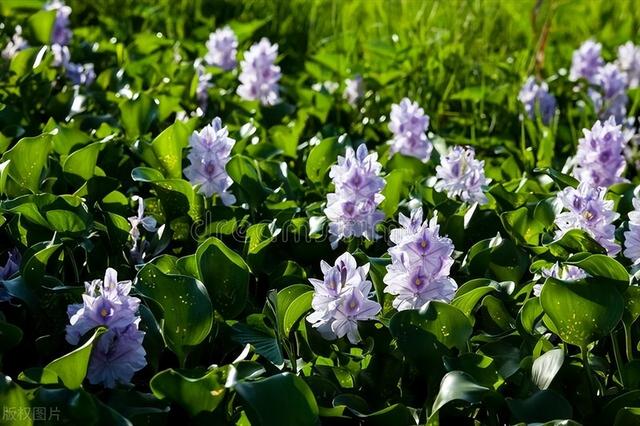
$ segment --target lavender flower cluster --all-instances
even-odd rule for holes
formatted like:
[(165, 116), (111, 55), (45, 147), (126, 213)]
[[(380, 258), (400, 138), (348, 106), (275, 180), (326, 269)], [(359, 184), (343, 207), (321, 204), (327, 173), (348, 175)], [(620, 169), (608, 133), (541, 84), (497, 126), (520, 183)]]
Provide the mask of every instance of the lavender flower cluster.
[(10, 60), (19, 52), (29, 47), (28, 43), (22, 36), (22, 27), (18, 25), (15, 27), (15, 31), (12, 37), (4, 48), (1, 53), (2, 58), (6, 60)]
[(390, 155), (397, 153), (414, 157), (426, 162), (430, 157), (433, 146), (427, 137), (426, 132), (429, 126), (429, 117), (419, 105), (407, 98), (403, 98), (399, 104), (393, 104), (391, 110), (389, 128), (393, 134), (393, 138), (389, 142), (390, 146)]
[(438, 179), (434, 187), (437, 191), (445, 191), (450, 198), (459, 198), (464, 202), (485, 204), (488, 201), (483, 191), (482, 187), (487, 185), (489, 182), (484, 173), (484, 161), (475, 159), (475, 152), (472, 147), (465, 148), (458, 146), (452, 147), (447, 155), (441, 157), (441, 164), (436, 167), (436, 176)]
[(61, 68), (65, 70), (67, 78), (75, 85), (83, 85), (88, 86), (92, 84), (96, 77), (93, 63), (80, 64), (72, 62), (69, 47), (73, 34), (70, 28), (70, 22), (69, 18), (72, 12), (71, 8), (65, 4), (60, 0), (55, 0), (45, 5), (45, 10), (56, 10), (56, 15), (51, 36), (51, 47), (54, 58), (53, 65)]
[[(588, 276), (584, 270), (574, 265), (562, 265), (557, 262), (551, 267), (549, 268), (543, 268), (540, 272), (541, 277), (545, 279), (549, 277), (564, 281), (580, 281)], [(539, 297), (543, 286), (544, 285), (539, 283), (534, 285), (533, 290), (533, 295)]]
[(543, 124), (548, 125), (554, 117), (556, 109), (556, 99), (549, 91), (548, 84), (543, 81), (539, 82), (532, 76), (528, 78), (518, 94), (518, 100), (522, 103), (526, 115), (532, 120), (539, 115)]
[(353, 256), (346, 252), (337, 258), (333, 266), (321, 260), (321, 269), (324, 276), (323, 280), (315, 279), (309, 279), (314, 288), (314, 295), (312, 301), (313, 312), (307, 316), (307, 320), (316, 328), (324, 338), (331, 340), (346, 336), (351, 343), (355, 344), (362, 340), (357, 327), (359, 321), (373, 320), (381, 310), (380, 303), (368, 299), (372, 288), (372, 283), (367, 279), (369, 263), (359, 267)]
[(616, 125), (615, 117), (610, 117), (605, 123), (597, 121), (590, 130), (583, 129), (584, 137), (580, 138), (574, 162), (573, 176), (580, 181), (593, 187), (607, 187), (615, 183), (623, 181), (622, 175), (626, 165), (623, 151), (626, 141), (620, 125)]
[(625, 249), (623, 252), (624, 256), (628, 258), (632, 262), (634, 267), (640, 264), (640, 186), (634, 190), (634, 197), (632, 201), (634, 209), (628, 213), (628, 217), (629, 221), (628, 225), (629, 229), (624, 232), (625, 241), (624, 243)]
[(212, 66), (216, 66), (226, 71), (229, 71), (235, 68), (237, 63), (236, 61), (238, 42), (236, 35), (230, 27), (226, 26), (210, 34), (209, 39), (206, 44), (208, 51), (204, 58), (207, 64)]
[(262, 105), (276, 105), (279, 101), (279, 81), (281, 77), (280, 67), (275, 64), (278, 54), (278, 44), (271, 44), (268, 39), (264, 38), (261, 41), (255, 44), (244, 54), (244, 58), (241, 62), (242, 71), (239, 77), (241, 84), (237, 90), (238, 95), (245, 100), (259, 100)]
[(183, 172), (192, 185), (200, 185), (199, 192), (206, 197), (210, 197), (216, 194), (221, 200), (224, 205), (229, 206), (236, 201), (235, 196), (228, 190), (233, 183), (225, 168), (230, 158), (231, 151), (235, 143), (234, 139), (230, 138), (228, 130), (222, 123), (220, 117), (215, 117), (211, 124), (206, 126), (200, 132), (194, 131), (189, 140), (189, 146), (191, 150), (188, 156), (191, 164)]
[(351, 106), (355, 107), (364, 96), (364, 83), (363, 79), (361, 75), (356, 75), (351, 79), (345, 79), (345, 87), (344, 91), (343, 96)]
[(335, 187), (334, 192), (327, 195), (327, 208), (323, 211), (330, 222), (329, 231), (331, 244), (334, 249), (342, 238), (357, 237), (362, 236), (370, 240), (377, 238), (375, 227), (385, 216), (378, 207), (385, 197), (379, 192), (385, 187), (385, 180), (379, 176), (382, 166), (377, 160), (377, 153), (369, 154), (365, 144), (361, 144), (355, 152), (351, 147), (347, 147), (345, 157), (339, 156), (337, 163), (331, 167), (329, 175), (332, 179)]
[(554, 220), (559, 229), (555, 232), (558, 239), (571, 229), (579, 229), (583, 230), (596, 240), (607, 251), (610, 256), (615, 256), (620, 250), (620, 246), (616, 243), (614, 234), (615, 230), (613, 223), (620, 215), (613, 210), (613, 201), (605, 200), (606, 188), (590, 186), (588, 182), (581, 182), (577, 188), (568, 187), (558, 193), (557, 198), (561, 206), (568, 211), (558, 214)]
[(142, 345), (145, 333), (139, 330), (140, 317), (136, 314), (141, 300), (129, 295), (132, 285), (131, 281), (118, 281), (116, 270), (108, 268), (103, 279), (85, 283), (85, 292), (82, 303), (69, 305), (67, 311), (70, 323), (66, 328), (66, 341), (73, 345), (77, 345), (81, 337), (94, 328), (101, 326), (108, 327), (107, 332), (101, 336), (93, 348), (87, 374), (89, 381), (93, 384), (101, 384), (112, 389), (118, 384), (129, 384), (134, 374), (146, 366), (145, 351)]
[(602, 57), (602, 45), (592, 40), (587, 40), (573, 54), (569, 78), (574, 81), (585, 79), (593, 86), (588, 89), (588, 94), (600, 118), (605, 120), (613, 116), (619, 125), (626, 119), (628, 98), (626, 89), (637, 87), (640, 81), (640, 48), (629, 42), (618, 48), (618, 57), (615, 63), (605, 63)]
[(448, 302), (452, 300), (457, 288), (456, 282), (449, 276), (451, 267), (454, 262), (452, 256), (454, 249), (452, 241), (448, 238), (440, 236), (436, 214), (431, 220), (423, 222), (423, 212), (421, 208), (412, 211), (410, 219), (400, 213), (399, 222), (402, 228), (391, 231), (390, 239), (395, 245), (388, 250), (392, 261), (387, 268), (387, 273), (384, 278), (385, 287), (384, 292), (394, 295), (393, 306), (399, 311), (411, 309), (419, 309), (432, 300), (438, 300)]

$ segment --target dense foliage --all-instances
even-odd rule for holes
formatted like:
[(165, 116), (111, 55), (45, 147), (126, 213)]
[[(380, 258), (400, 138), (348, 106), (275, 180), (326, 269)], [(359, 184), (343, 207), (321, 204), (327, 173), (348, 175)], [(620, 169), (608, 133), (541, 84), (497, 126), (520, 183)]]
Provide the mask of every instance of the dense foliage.
[(534, 2), (326, 1), (62, 2), (2, 0), (0, 87), (0, 424), (204, 424), (311, 425), (509, 424), (524, 423), (634, 424), (640, 422), (640, 290), (636, 278), (640, 256), (640, 208), (637, 124), (640, 88), (640, 18), (631, 2)]

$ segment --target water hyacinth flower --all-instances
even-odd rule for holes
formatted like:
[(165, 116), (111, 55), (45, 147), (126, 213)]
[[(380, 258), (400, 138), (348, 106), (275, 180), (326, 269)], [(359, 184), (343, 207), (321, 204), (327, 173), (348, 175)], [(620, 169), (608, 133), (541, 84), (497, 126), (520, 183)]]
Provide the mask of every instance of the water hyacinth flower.
[(92, 384), (101, 384), (112, 389), (118, 384), (129, 384), (135, 372), (146, 366), (145, 351), (142, 345), (144, 334), (139, 328), (140, 318), (137, 313), (141, 299), (129, 296), (132, 285), (131, 281), (118, 281), (116, 270), (109, 268), (105, 273), (104, 280), (95, 280), (85, 283), (85, 294), (83, 294), (83, 303), (69, 305), (67, 311), (70, 323), (66, 328), (66, 341), (73, 345), (77, 345), (84, 334), (98, 326), (107, 327), (107, 332), (100, 337), (91, 354), (87, 377)]
[(2, 50), (1, 55), (3, 59), (8, 60), (12, 59), (17, 53), (29, 47), (28, 43), (22, 36), (22, 27), (19, 25), (15, 27), (15, 32), (12, 37), (8, 42), (4, 49)]
[(281, 71), (279, 66), (275, 65), (278, 53), (278, 44), (271, 44), (268, 39), (264, 38), (261, 41), (255, 44), (244, 54), (244, 58), (241, 62), (242, 71), (239, 77), (240, 85), (237, 90), (238, 95), (245, 100), (259, 100), (262, 105), (274, 105), (279, 102), (279, 81), (281, 77)]
[(230, 27), (226, 26), (218, 29), (209, 35), (209, 39), (206, 44), (208, 51), (204, 58), (204, 59), (208, 65), (216, 66), (226, 71), (229, 71), (235, 68), (237, 64), (236, 58), (237, 54), (238, 41), (236, 35)]
[(626, 139), (620, 125), (616, 125), (615, 119), (611, 116), (605, 123), (597, 121), (591, 129), (583, 129), (584, 137), (579, 140), (577, 151), (574, 161), (575, 166), (572, 173), (577, 180), (593, 187), (606, 187), (624, 180), (622, 177), (626, 164), (624, 157), (623, 150), (626, 144)]
[[(7, 260), (4, 266), (0, 266), (0, 281), (8, 280), (19, 270), (21, 261), (21, 256), (19, 251), (15, 248), (8, 251)], [(0, 283), (0, 302), (10, 301), (11, 297), (2, 283)]]
[(636, 46), (630, 41), (618, 47), (618, 56), (616, 64), (620, 71), (626, 74), (627, 78), (628, 88), (635, 88), (640, 86), (640, 46)]
[(79, 85), (90, 86), (93, 82), (95, 80), (96, 76), (94, 69), (94, 65), (92, 63), (80, 64), (69, 62), (66, 66), (66, 74), (68, 79), (75, 85)]
[(604, 61), (601, 55), (602, 45), (592, 40), (587, 40), (581, 45), (579, 49), (575, 50), (572, 56), (572, 61), (570, 70), (569, 79), (573, 81), (583, 78), (592, 83), (595, 75), (604, 64)]
[(541, 121), (546, 125), (550, 123), (556, 111), (556, 99), (549, 91), (548, 85), (545, 81), (537, 82), (535, 77), (531, 76), (526, 81), (519, 93), (518, 99), (523, 105), (526, 115), (533, 120), (539, 112)]
[(445, 191), (450, 198), (458, 198), (464, 202), (485, 204), (488, 200), (483, 191), (482, 187), (488, 185), (489, 181), (485, 176), (484, 169), (484, 161), (475, 159), (475, 152), (472, 147), (464, 148), (460, 146), (453, 146), (447, 155), (441, 157), (441, 164), (436, 167), (436, 173), (437, 181), (434, 187), (437, 191)]
[(323, 280), (309, 279), (314, 288), (314, 295), (312, 301), (313, 312), (306, 318), (320, 333), (325, 338), (331, 340), (346, 336), (353, 345), (362, 340), (358, 331), (358, 321), (373, 320), (382, 308), (379, 303), (368, 298), (372, 288), (372, 283), (368, 279), (369, 263), (359, 268), (356, 261), (350, 253), (346, 252), (335, 261), (333, 266), (321, 260), (321, 269), (324, 276)]
[(70, 28), (69, 29), (70, 23), (69, 17), (72, 12), (71, 8), (62, 1), (60, 0), (54, 0), (44, 5), (45, 10), (56, 10), (56, 15), (51, 36), (51, 45), (62, 45), (64, 46), (69, 45), (73, 34)]
[(196, 98), (198, 102), (200, 109), (204, 112), (206, 111), (208, 103), (208, 91), (213, 85), (211, 82), (212, 77), (211, 73), (207, 73), (206, 70), (199, 59), (194, 62), (194, 66), (198, 80), (196, 90)]
[(356, 75), (351, 79), (345, 79), (345, 87), (344, 91), (343, 96), (351, 106), (356, 106), (363, 97), (364, 95), (364, 83), (363, 79), (361, 75)]
[(217, 194), (225, 206), (233, 204), (236, 200), (233, 194), (228, 191), (233, 182), (225, 168), (230, 158), (231, 151), (236, 141), (229, 137), (228, 128), (222, 126), (221, 118), (215, 117), (211, 124), (206, 126), (200, 131), (194, 131), (189, 140), (189, 146), (191, 150), (188, 157), (191, 163), (183, 172), (192, 185), (200, 185), (199, 192), (207, 198)]
[(640, 186), (634, 190), (634, 197), (632, 201), (634, 209), (628, 213), (629, 225), (629, 229), (624, 232), (625, 241), (624, 244), (625, 249), (623, 252), (624, 256), (633, 262), (633, 266), (636, 266), (640, 264)]
[(397, 153), (418, 158), (423, 161), (427, 161), (430, 157), (433, 146), (427, 137), (426, 132), (429, 126), (429, 117), (419, 105), (407, 98), (403, 98), (399, 104), (393, 104), (391, 110), (389, 128), (393, 134), (393, 138), (389, 143), (391, 146), (390, 151), (390, 155)]
[(131, 226), (129, 233), (132, 244), (132, 248), (130, 250), (130, 254), (135, 263), (142, 263), (146, 249), (148, 246), (148, 241), (142, 239), (140, 228), (140, 226), (148, 232), (157, 232), (157, 222), (154, 217), (144, 215), (144, 198), (135, 195), (131, 200), (138, 203), (137, 215), (127, 218)]
[(449, 277), (450, 269), (454, 262), (452, 256), (454, 248), (452, 241), (448, 238), (440, 235), (436, 215), (430, 220), (422, 221), (423, 213), (422, 208), (414, 209), (409, 218), (400, 213), (399, 220), (402, 228), (391, 231), (390, 239), (396, 245), (389, 249), (392, 261), (387, 267), (387, 273), (384, 278), (385, 287), (384, 292), (394, 295), (393, 306), (399, 311), (411, 309), (420, 309), (430, 301), (435, 300), (451, 302), (457, 288), (456, 282)]
[(586, 182), (581, 182), (577, 188), (568, 187), (557, 194), (557, 198), (562, 206), (566, 211), (557, 215), (554, 222), (559, 228), (556, 232), (556, 238), (560, 238), (568, 231), (574, 229), (580, 229), (586, 232), (604, 248), (610, 256), (614, 256), (620, 251), (620, 247), (615, 241), (615, 227), (613, 223), (620, 215), (613, 210), (614, 202), (610, 200), (605, 200), (606, 187), (594, 187)]
[[(578, 281), (588, 277), (587, 273), (582, 269), (574, 265), (560, 265), (557, 261), (551, 268), (542, 268), (540, 272), (541, 277), (546, 279), (550, 277), (564, 281)], [(534, 296), (539, 297), (543, 286), (543, 284), (535, 284), (533, 288)]]
[(365, 144), (361, 144), (355, 152), (351, 147), (347, 147), (345, 157), (339, 156), (337, 164), (331, 167), (329, 175), (332, 179), (335, 187), (335, 192), (327, 194), (327, 205), (324, 212), (330, 223), (329, 228), (330, 239), (332, 248), (336, 248), (339, 241), (343, 238), (362, 236), (370, 240), (377, 238), (375, 227), (385, 216), (378, 207), (385, 197), (379, 192), (385, 187), (385, 180), (379, 176), (382, 166), (377, 160), (377, 153), (369, 154)]
[(616, 122), (622, 123), (626, 116), (628, 97), (626, 92), (627, 86), (627, 76), (622, 72), (613, 64), (606, 64), (597, 71), (593, 78), (593, 84), (599, 87), (589, 89), (588, 94), (591, 99), (595, 109), (601, 119), (615, 118)]

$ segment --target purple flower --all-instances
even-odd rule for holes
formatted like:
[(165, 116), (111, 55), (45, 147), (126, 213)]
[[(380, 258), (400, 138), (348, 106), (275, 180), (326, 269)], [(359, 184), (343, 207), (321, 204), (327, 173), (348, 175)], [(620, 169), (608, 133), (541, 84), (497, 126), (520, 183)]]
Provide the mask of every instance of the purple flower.
[(57, 44), (67, 46), (70, 42), (73, 34), (69, 27), (70, 23), (69, 17), (72, 11), (70, 7), (65, 5), (64, 1), (54, 0), (45, 5), (45, 10), (56, 10), (56, 16), (53, 27), (51, 37), (51, 44), (53, 45)]
[(625, 73), (627, 75), (628, 85), (629, 88), (635, 88), (640, 86), (640, 46), (636, 46), (630, 41), (618, 47), (618, 57), (616, 64), (621, 72)]
[(81, 337), (89, 331), (98, 326), (104, 326), (109, 329), (104, 335), (100, 337), (92, 352), (88, 372), (88, 380), (94, 384), (102, 384), (107, 387), (115, 387), (117, 383), (129, 383), (134, 373), (146, 366), (145, 353), (142, 344), (144, 333), (138, 329), (140, 319), (137, 313), (140, 300), (129, 295), (132, 285), (131, 281), (117, 281), (117, 272), (110, 268), (106, 271), (104, 280), (96, 280), (85, 283), (85, 292), (82, 304), (70, 304), (67, 311), (71, 323), (66, 328), (66, 340), (73, 345), (78, 344)]
[(80, 64), (69, 62), (67, 62), (66, 66), (67, 78), (75, 85), (79, 85), (90, 86), (93, 82), (95, 80), (96, 76), (94, 69), (94, 65), (92, 63)]
[(626, 141), (620, 125), (616, 125), (615, 119), (611, 116), (605, 123), (597, 121), (591, 129), (583, 129), (584, 138), (580, 138), (574, 162), (573, 176), (580, 181), (594, 187), (607, 187), (615, 183), (623, 181), (622, 175), (626, 165), (623, 152)]
[(624, 232), (625, 241), (624, 243), (625, 249), (623, 253), (625, 257), (626, 257), (633, 262), (633, 266), (640, 264), (640, 186), (637, 186), (634, 192), (634, 197), (632, 201), (634, 208), (628, 215), (629, 221), (629, 227), (628, 231)]
[(143, 241), (141, 238), (141, 233), (139, 227), (141, 226), (149, 232), (156, 232), (157, 228), (157, 222), (152, 216), (144, 216), (144, 198), (137, 196), (135, 196), (131, 199), (138, 202), (137, 216), (128, 217), (128, 220), (131, 226), (129, 233), (132, 242), (132, 246), (130, 253), (133, 260), (137, 263), (142, 263), (144, 257), (145, 251), (148, 246), (148, 241)]
[(219, 67), (226, 71), (232, 70), (236, 65), (236, 61), (238, 42), (236, 35), (230, 27), (226, 26), (217, 30), (209, 35), (209, 39), (206, 44), (208, 52), (203, 59), (210, 65)]
[(485, 204), (487, 199), (483, 191), (482, 187), (488, 185), (489, 181), (485, 176), (484, 171), (484, 161), (475, 159), (475, 153), (472, 147), (465, 148), (458, 146), (452, 147), (447, 155), (441, 157), (441, 164), (436, 167), (436, 176), (438, 179), (434, 187), (438, 191), (445, 191), (450, 198), (458, 197), (465, 202)]
[(358, 321), (373, 320), (381, 309), (380, 303), (367, 299), (373, 285), (367, 279), (369, 264), (359, 267), (351, 254), (346, 252), (335, 261), (333, 266), (322, 260), (321, 267), (324, 276), (324, 280), (309, 279), (314, 288), (314, 295), (312, 301), (313, 312), (306, 318), (321, 334), (325, 338), (331, 340), (347, 336), (351, 343), (356, 344), (361, 340), (358, 330)]
[(356, 75), (351, 79), (345, 79), (345, 88), (343, 96), (351, 106), (356, 106), (364, 95), (364, 82), (361, 75)]
[(139, 321), (139, 320), (119, 332), (111, 329), (101, 336), (93, 348), (87, 376), (91, 384), (101, 384), (108, 388), (114, 388), (119, 383), (126, 384), (130, 383), (135, 373), (145, 367), (147, 363), (145, 357), (146, 353), (142, 345), (145, 333), (138, 329)]
[(230, 158), (231, 151), (235, 143), (234, 139), (228, 137), (229, 134), (227, 128), (222, 126), (220, 118), (216, 117), (213, 121), (199, 132), (194, 132), (189, 139), (189, 144), (191, 151), (188, 156), (191, 165), (185, 168), (184, 173), (192, 185), (200, 185), (199, 192), (206, 197), (210, 197), (215, 194), (220, 197), (224, 205), (231, 205), (236, 201), (235, 197), (228, 191), (233, 182), (225, 168)]
[(15, 27), (15, 32), (11, 39), (2, 51), (1, 55), (3, 59), (9, 60), (13, 58), (17, 53), (29, 47), (28, 43), (22, 36), (22, 29), (19, 25)]
[(575, 50), (572, 57), (572, 62), (569, 77), (570, 80), (575, 81), (581, 78), (583, 78), (592, 83), (593, 79), (598, 71), (604, 64), (601, 54), (602, 45), (592, 40), (587, 40), (581, 45), (579, 49)]
[(593, 78), (593, 84), (599, 87), (589, 89), (588, 94), (592, 101), (595, 109), (601, 119), (607, 119), (613, 116), (617, 123), (622, 123), (626, 117), (628, 97), (626, 93), (627, 83), (627, 76), (623, 73), (613, 64), (606, 64), (597, 71)]
[(198, 58), (194, 65), (198, 81), (196, 89), (196, 97), (201, 110), (206, 112), (208, 101), (208, 91), (213, 85), (211, 82), (212, 76), (209, 72), (208, 74)]
[(436, 215), (429, 221), (422, 222), (423, 213), (421, 208), (412, 211), (410, 219), (400, 214), (399, 221), (402, 227), (391, 232), (390, 239), (396, 245), (389, 249), (392, 261), (387, 267), (387, 273), (383, 279), (386, 285), (384, 292), (394, 295), (393, 305), (398, 311), (412, 309), (419, 309), (432, 300), (438, 300), (448, 302), (452, 300), (458, 285), (449, 275), (453, 260), (452, 255), (454, 248), (452, 241), (448, 238), (440, 236)]
[[(588, 276), (585, 271), (578, 267), (573, 265), (561, 265), (557, 262), (550, 268), (544, 268), (540, 271), (541, 277), (546, 279), (550, 277), (564, 281), (580, 281)], [(539, 297), (543, 284), (535, 284), (533, 289), (534, 296)]]
[(264, 105), (274, 105), (280, 101), (279, 94), (279, 87), (278, 83), (281, 77), (280, 67), (275, 64), (278, 53), (278, 44), (271, 44), (268, 39), (264, 38), (260, 42), (255, 44), (244, 54), (244, 58), (241, 63), (242, 71), (239, 77), (240, 85), (237, 90), (238, 95), (245, 100), (258, 100)]
[(369, 154), (365, 144), (361, 144), (355, 152), (351, 147), (347, 147), (345, 157), (339, 156), (337, 164), (332, 166), (329, 175), (333, 180), (336, 192), (327, 194), (327, 206), (324, 211), (330, 222), (329, 229), (331, 245), (335, 249), (340, 239), (355, 236), (363, 236), (370, 240), (377, 238), (375, 227), (384, 217), (384, 213), (377, 208), (385, 197), (379, 193), (385, 185), (384, 179), (379, 176), (381, 165), (377, 160), (377, 153)]
[(555, 223), (559, 228), (556, 232), (556, 237), (560, 238), (568, 231), (574, 229), (581, 229), (587, 233), (606, 249), (610, 256), (614, 256), (620, 251), (620, 247), (615, 241), (614, 233), (616, 227), (612, 224), (620, 215), (613, 211), (614, 201), (605, 200), (606, 189), (602, 187), (592, 187), (586, 182), (581, 182), (577, 189), (569, 187), (558, 193), (557, 197), (565, 211), (556, 216)]
[(10, 301), (11, 296), (8, 292), (5, 287), (1, 282), (10, 279), (13, 275), (19, 271), (21, 260), (21, 256), (19, 251), (15, 248), (8, 251), (8, 255), (7, 260), (4, 266), (0, 266), (0, 302)]
[(523, 105), (526, 114), (532, 121), (539, 112), (541, 120), (545, 125), (550, 123), (555, 113), (556, 107), (556, 102), (555, 98), (549, 91), (548, 84), (542, 80), (539, 84), (532, 75), (526, 81), (519, 93), (518, 99)]
[(424, 110), (415, 102), (413, 102), (407, 98), (403, 98), (399, 104), (393, 104), (390, 116), (389, 128), (394, 135), (392, 139), (389, 143), (391, 145), (390, 154), (400, 153), (408, 156), (412, 156), (424, 161), (429, 159), (433, 147), (426, 134), (429, 124), (429, 116), (424, 114)]
[(67, 68), (70, 62), (70, 52), (68, 47), (63, 45), (57, 44), (52, 44), (51, 48), (53, 56), (52, 66), (56, 67), (60, 67)]

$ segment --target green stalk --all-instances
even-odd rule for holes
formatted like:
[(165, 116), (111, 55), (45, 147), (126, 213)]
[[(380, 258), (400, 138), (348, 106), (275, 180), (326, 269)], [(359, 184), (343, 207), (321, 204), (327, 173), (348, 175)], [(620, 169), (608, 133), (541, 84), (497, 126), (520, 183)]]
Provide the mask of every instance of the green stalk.
[(622, 385), (624, 389), (625, 386), (622, 371), (622, 364), (623, 366), (620, 350), (617, 339), (615, 338), (615, 334), (613, 331), (610, 335), (612, 343), (614, 355), (618, 372), (619, 380)]

